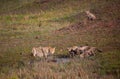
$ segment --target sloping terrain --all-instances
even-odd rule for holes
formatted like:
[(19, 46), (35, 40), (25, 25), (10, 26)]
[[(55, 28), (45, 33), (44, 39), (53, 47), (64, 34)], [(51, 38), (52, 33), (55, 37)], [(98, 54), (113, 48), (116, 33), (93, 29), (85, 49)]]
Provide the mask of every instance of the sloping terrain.
[[(93, 1), (87, 0), (28, 0), (1, 0), (0, 5), (0, 60), (0, 78), (3, 79), (59, 79), (115, 79), (120, 78), (120, 41), (120, 11), (119, 7), (120, 1), (118, 0), (91, 0)], [(66, 48), (71, 46), (78, 45), (78, 46), (82, 45), (86, 45), (86, 44), (90, 46), (94, 46), (102, 49), (102, 53), (90, 58), (82, 59), (78, 57), (74, 58), (68, 63), (62, 63), (60, 64), (52, 62), (48, 62), (38, 61), (40, 60), (31, 56), (31, 51), (32, 47), (43, 46), (51, 46), (57, 48), (54, 56), (64, 56), (68, 53)], [(88, 21), (84, 11), (89, 10), (97, 16), (97, 20), (93, 21)]]

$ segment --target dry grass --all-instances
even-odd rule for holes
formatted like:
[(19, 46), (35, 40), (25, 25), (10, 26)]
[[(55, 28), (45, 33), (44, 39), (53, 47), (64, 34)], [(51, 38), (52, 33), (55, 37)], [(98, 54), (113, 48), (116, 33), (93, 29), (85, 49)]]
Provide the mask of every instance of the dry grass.
[[(95, 62), (92, 61), (89, 63), (90, 60), (77, 58), (78, 59), (71, 59), (71, 61), (67, 63), (59, 63), (49, 62), (49, 63), (44, 61), (43, 63), (43, 61), (35, 62), (31, 64), (27, 64), (25, 67), (10, 71), (10, 73), (6, 76), (9, 77), (5, 79), (14, 79), (12, 78), (19, 79), (96, 79), (100, 76), (97, 75), (95, 69), (93, 69), (95, 68), (90, 66), (92, 65), (93, 67), (93, 63)], [(4, 79), (4, 78), (5, 75), (0, 74), (4, 77), (3, 78)], [(88, 72), (88, 70), (89, 69), (90, 72)], [(86, 69), (87, 68), (88, 66), (88, 69)], [(90, 67), (90, 70), (89, 68)]]

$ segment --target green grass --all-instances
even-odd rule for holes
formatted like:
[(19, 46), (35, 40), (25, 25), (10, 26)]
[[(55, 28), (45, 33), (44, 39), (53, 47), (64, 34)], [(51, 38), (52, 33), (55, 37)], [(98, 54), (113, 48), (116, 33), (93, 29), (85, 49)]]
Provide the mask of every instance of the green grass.
[[(81, 0), (66, 0), (62, 1), (56, 0), (51, 1), (44, 4), (37, 4), (31, 1), (29, 2), (18, 2), (14, 0), (10, 1), (5, 0), (4, 3), (0, 3), (1, 7), (0, 14), (0, 55), (1, 60), (0, 61), (0, 75), (1, 79), (20, 79), (21, 77), (21, 71), (19, 70), (22, 70), (24, 74), (22, 74), (24, 78), (22, 79), (27, 79), (39, 78), (39, 77), (43, 79), (47, 77), (44, 76), (47, 75), (49, 79), (58, 79), (59, 75), (61, 78), (59, 79), (64, 79), (68, 78), (73, 79), (77, 78), (86, 79), (94, 79), (91, 72), (95, 72), (94, 74), (99, 72), (101, 76), (105, 75), (109, 75), (112, 74), (118, 77), (120, 77), (119, 75), (120, 71), (119, 53), (120, 51), (119, 47), (120, 41), (119, 43), (120, 38), (119, 33), (120, 33), (118, 28), (111, 28), (104, 26), (106, 25), (110, 26), (109, 25), (113, 20), (118, 21), (119, 16), (120, 16), (118, 8), (119, 2), (119, 0), (112, 1), (102, 0), (104, 1), (95, 0), (91, 1), (87, 0), (79, 1)], [(41, 46), (52, 46), (57, 47), (56, 54), (54, 54), (58, 56), (60, 55), (64, 55), (68, 54), (66, 48), (75, 45), (83, 45), (87, 44), (91, 46), (95, 46), (101, 48), (103, 51), (103, 53), (95, 57), (96, 58), (92, 57), (97, 61), (92, 61), (89, 59), (82, 60), (78, 58), (79, 59), (73, 59), (70, 63), (60, 64), (59, 65), (55, 63), (52, 66), (52, 63), (41, 62), (41, 64), (46, 65), (41, 67), (44, 68), (42, 69), (47, 68), (48, 69), (48, 73), (47, 71), (46, 75), (44, 70), (40, 70), (44, 72), (42, 74), (38, 69), (39, 67), (36, 68), (37, 63), (32, 67), (31, 67), (26, 64), (28, 61), (35, 60), (37, 60), (30, 56), (32, 47)], [(68, 26), (72, 25), (76, 26), (76, 24), (80, 22), (84, 22), (86, 17), (85, 16), (84, 11), (89, 9), (94, 13), (98, 16), (97, 17), (101, 19), (91, 23), (88, 23), (89, 27), (84, 25), (81, 25), (80, 29), (74, 32), (75, 31), (68, 31), (64, 30), (61, 32), (56, 33), (55, 31)], [(112, 3), (113, 5), (112, 9), (107, 7), (111, 7)], [(38, 39), (34, 38), (38, 35)], [(60, 49), (64, 49), (61, 53)], [(115, 26), (119, 26), (118, 24), (116, 25), (110, 25)], [(2, 5), (1, 4), (7, 5), (6, 6), (6, 7)], [(79, 76), (79, 73), (81, 73), (81, 76)], [(13, 3), (17, 3), (13, 5), (12, 6)], [(28, 68), (32, 68), (31, 70)], [(8, 72), (12, 72), (11, 74)], [(51, 71), (51, 74), (47, 74), (50, 73)], [(72, 61), (75, 60), (75, 62)], [(69, 72), (68, 74), (66, 73)]]

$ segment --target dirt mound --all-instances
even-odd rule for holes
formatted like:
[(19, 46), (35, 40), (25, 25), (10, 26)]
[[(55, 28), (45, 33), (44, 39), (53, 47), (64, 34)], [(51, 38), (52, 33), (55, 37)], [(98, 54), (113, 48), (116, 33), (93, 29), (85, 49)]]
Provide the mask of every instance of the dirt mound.
[(74, 24), (67, 27), (64, 27), (55, 31), (58, 33), (65, 32), (74, 32), (79, 30), (80, 29), (84, 26), (82, 22), (80, 22), (75, 24)]
[(120, 26), (120, 21), (119, 20), (115, 21), (101, 21), (95, 20), (97, 21), (86, 21), (86, 24), (84, 21), (82, 22), (77, 23), (63, 28), (59, 29), (54, 32), (59, 33), (61, 33), (72, 32), (70, 33), (79, 31), (83, 32), (84, 30), (84, 32), (86, 31), (90, 31), (90, 29), (95, 29), (102, 28), (115, 29), (119, 28)]

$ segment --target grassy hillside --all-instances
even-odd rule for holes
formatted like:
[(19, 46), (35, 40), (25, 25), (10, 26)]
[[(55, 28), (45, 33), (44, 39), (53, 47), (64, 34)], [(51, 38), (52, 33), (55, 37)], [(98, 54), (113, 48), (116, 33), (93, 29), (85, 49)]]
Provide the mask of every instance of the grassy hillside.
[[(91, 0), (93, 1), (87, 0), (40, 0), (36, 1), (32, 0), (28, 1), (29, 0), (2, 0), (0, 3), (0, 60), (0, 79), (35, 79), (39, 78), (44, 79), (48, 78), (49, 79), (99, 79), (97, 78), (104, 79), (113, 79), (120, 78), (120, 41), (120, 28), (119, 30), (120, 24), (120, 12), (119, 8), (120, 0)], [(78, 45), (85, 45), (87, 44), (91, 46), (95, 46), (103, 50), (103, 53), (91, 58), (86, 59), (74, 58), (68, 63), (62, 64), (51, 63), (43, 62), (39, 62), (41, 63), (36, 62), (31, 65), (28, 64), (29, 61), (37, 61), (36, 58), (30, 56), (32, 47), (41, 46), (50, 46), (58, 48), (55, 53), (56, 56), (66, 55), (67, 53), (66, 48), (71, 46)], [(89, 10), (96, 15), (98, 19), (94, 21), (90, 21), (86, 20), (86, 16), (84, 11)], [(62, 49), (64, 51), (59, 51)], [(47, 75), (47, 77), (44, 76)]]

